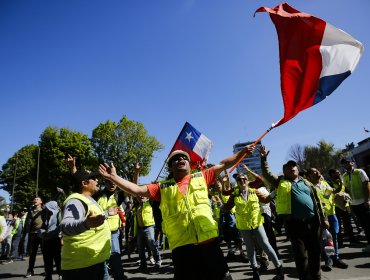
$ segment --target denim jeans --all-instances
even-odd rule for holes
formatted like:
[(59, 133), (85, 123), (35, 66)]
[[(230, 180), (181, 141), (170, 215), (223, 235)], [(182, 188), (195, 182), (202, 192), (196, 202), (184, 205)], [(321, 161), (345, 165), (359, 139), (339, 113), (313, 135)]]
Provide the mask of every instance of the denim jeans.
[(121, 256), (119, 238), (120, 232), (121, 231), (117, 230), (111, 232), (111, 255), (109, 261), (110, 266), (112, 274), (114, 280), (120, 280), (124, 279), (124, 274), (121, 262)]
[(145, 247), (145, 243), (147, 244), (149, 248), (153, 255), (153, 257), (156, 263), (160, 263), (161, 259), (155, 240), (154, 235), (154, 226), (149, 226), (145, 227), (138, 227), (137, 236), (137, 243), (139, 254), (140, 261), (142, 265), (146, 265)]
[(269, 242), (263, 226), (262, 225), (257, 228), (249, 230), (239, 230), (242, 236), (246, 245), (248, 257), (251, 263), (251, 268), (257, 268), (257, 264), (256, 255), (255, 244), (255, 240), (262, 250), (266, 252), (272, 262), (274, 263), (275, 267), (279, 267), (281, 264), (274, 250)]

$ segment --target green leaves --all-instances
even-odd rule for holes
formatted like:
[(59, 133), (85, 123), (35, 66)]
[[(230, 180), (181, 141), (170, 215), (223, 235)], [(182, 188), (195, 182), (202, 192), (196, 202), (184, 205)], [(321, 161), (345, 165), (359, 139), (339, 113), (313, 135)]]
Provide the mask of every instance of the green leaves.
[(98, 125), (93, 131), (91, 141), (94, 148), (94, 154), (99, 160), (99, 162), (113, 162), (119, 175), (132, 180), (134, 172), (133, 169), (134, 165), (138, 162), (140, 163), (141, 167), (140, 175), (147, 175), (150, 170), (150, 166), (153, 154), (155, 152), (163, 149), (163, 145), (158, 142), (153, 136), (150, 136), (142, 123), (130, 120), (124, 115), (118, 123), (107, 121), (106, 123)]
[(113, 162), (117, 168), (117, 172), (132, 181), (134, 172), (133, 167), (138, 161), (141, 166), (140, 175), (147, 175), (150, 170), (150, 166), (154, 152), (163, 149), (163, 145), (158, 142), (154, 136), (149, 135), (143, 124), (129, 119), (124, 115), (118, 123), (109, 120), (100, 124), (93, 130), (91, 139), (85, 134), (65, 128), (60, 128), (49, 126), (40, 135), (39, 145), (27, 145), (15, 153), (2, 167), (0, 174), (0, 187), (12, 194), (15, 180), (14, 196), (12, 197), (15, 210), (29, 206), (37, 193), (46, 201), (52, 198), (56, 193), (56, 187), (62, 188), (68, 196), (72, 189), (71, 175), (64, 160), (68, 154), (76, 158), (77, 169), (83, 168), (96, 171), (100, 162)]

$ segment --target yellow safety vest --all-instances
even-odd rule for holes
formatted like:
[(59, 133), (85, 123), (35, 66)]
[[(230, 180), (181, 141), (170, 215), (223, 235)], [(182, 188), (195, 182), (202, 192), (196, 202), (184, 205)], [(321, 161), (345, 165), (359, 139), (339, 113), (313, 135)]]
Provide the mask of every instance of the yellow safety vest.
[(244, 198), (240, 193), (240, 189), (237, 187), (233, 193), (234, 195), (234, 201), (236, 213), (235, 212), (236, 222), (236, 227), (240, 230), (248, 230), (255, 229), (262, 225), (264, 221), (264, 217), (262, 216), (260, 208), (259, 199), (256, 193), (254, 188), (248, 188), (248, 195), (247, 202)]
[[(146, 200), (142, 206), (142, 217), (144, 225), (145, 226), (150, 226), (155, 225), (155, 222), (153, 214), (153, 210), (149, 200)], [(137, 222), (137, 212), (135, 208), (134, 213), (134, 236), (136, 236), (137, 232), (138, 223)]]
[(320, 188), (315, 186), (319, 198), (323, 208), (325, 212), (328, 216), (336, 214), (335, 213), (335, 207), (333, 191), (329, 184), (326, 181), (322, 180), (318, 183), (324, 186), (324, 189), (320, 189)]
[[(114, 194), (112, 194), (107, 200), (107, 196), (105, 194), (99, 198), (97, 202), (101, 206), (104, 211), (108, 211), (109, 208), (114, 206), (117, 207), (118, 207), (116, 199), (114, 198)], [(108, 223), (111, 231), (117, 231), (121, 224), (120, 218), (118, 214), (115, 215), (109, 216), (108, 217)]]
[(348, 172), (344, 173), (343, 178), (343, 182), (345, 186), (345, 188), (350, 195), (353, 200), (362, 199), (364, 198), (364, 195), (363, 184), (361, 180), (360, 173), (359, 169), (354, 169), (351, 175), (352, 179), (352, 181), (350, 180)]
[[(63, 235), (63, 243), (61, 255), (61, 266), (62, 270), (69, 270), (87, 267), (103, 262), (110, 258), (111, 245), (110, 241), (111, 239), (111, 235), (108, 223), (105, 219), (103, 224), (95, 228), (91, 228), (80, 234), (72, 236)], [(97, 205), (81, 194), (76, 193), (72, 194), (65, 200), (64, 205), (65, 205), (67, 201), (73, 198), (81, 200), (81, 202), (87, 206), (86, 217), (91, 209), (97, 215), (101, 214), (104, 215), (104, 211)]]
[(19, 217), (18, 219), (17, 217), (12, 231), (10, 235), (13, 236), (17, 233), (20, 221)]
[[(4, 219), (5, 220), (4, 216), (0, 215), (0, 219)], [(2, 232), (3, 228), (1, 226), (0, 229), (0, 235)]]
[(282, 179), (279, 183), (276, 193), (276, 211), (278, 215), (292, 214), (291, 213), (291, 191), (292, 185), (290, 181), (288, 180)]
[(185, 196), (181, 193), (174, 179), (160, 182), (161, 201), (160, 206), (163, 218), (162, 225), (163, 231), (168, 238), (169, 246), (171, 250), (181, 246), (198, 243), (218, 237), (218, 227), (217, 223), (213, 218), (208, 196), (208, 188), (202, 172), (191, 174), (191, 178), (189, 183), (187, 192)]

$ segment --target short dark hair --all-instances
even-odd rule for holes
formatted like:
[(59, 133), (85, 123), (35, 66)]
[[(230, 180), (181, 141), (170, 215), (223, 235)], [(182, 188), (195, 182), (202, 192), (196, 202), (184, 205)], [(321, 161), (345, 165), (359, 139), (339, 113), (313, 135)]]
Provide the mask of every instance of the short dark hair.
[(351, 161), (345, 158), (342, 158), (340, 161), (341, 164), (343, 165), (347, 163), (350, 163)]

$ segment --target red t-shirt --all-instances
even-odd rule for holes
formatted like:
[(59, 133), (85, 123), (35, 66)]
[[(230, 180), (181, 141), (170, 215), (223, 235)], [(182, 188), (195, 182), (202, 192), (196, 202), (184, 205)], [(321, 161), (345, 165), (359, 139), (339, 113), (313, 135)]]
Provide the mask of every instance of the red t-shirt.
[[(159, 201), (161, 200), (160, 188), (158, 183), (154, 184), (147, 184), (148, 190), (150, 194), (149, 199)], [(204, 177), (206, 182), (207, 186), (209, 186), (214, 182), (215, 178), (215, 174), (214, 167), (210, 168), (202, 171)], [(191, 177), (190, 173), (184, 177), (181, 181), (177, 182), (176, 182), (179, 189), (182, 194), (185, 195), (187, 191), (189, 182)]]

